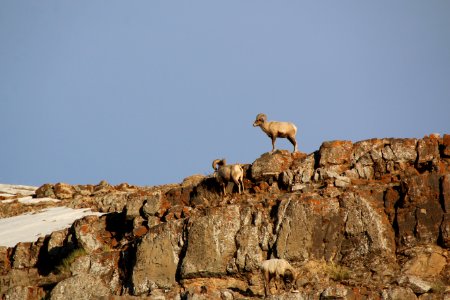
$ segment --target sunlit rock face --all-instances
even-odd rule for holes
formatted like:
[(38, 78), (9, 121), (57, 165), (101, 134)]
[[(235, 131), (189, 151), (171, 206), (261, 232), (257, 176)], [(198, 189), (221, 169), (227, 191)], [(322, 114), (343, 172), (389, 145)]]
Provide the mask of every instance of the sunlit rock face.
[[(113, 186), (104, 181), (94, 185), (45, 184), (40, 187), (4, 187), (0, 200), (1, 220), (26, 213), (51, 208), (91, 209), (102, 214), (86, 216), (46, 235), (0, 248), (0, 294), (6, 299), (15, 295), (26, 295), (30, 299), (90, 298), (97, 297), (147, 297), (151, 299), (259, 299), (266, 296), (272, 299), (443, 299), (450, 296), (449, 283), (450, 209), (450, 135), (432, 135), (419, 139), (373, 139), (362, 141), (325, 141), (318, 150), (309, 154), (281, 150), (263, 154), (253, 162), (245, 164), (244, 193), (239, 195), (230, 183), (227, 195), (223, 196), (213, 175), (193, 175), (181, 183), (154, 187), (137, 187), (126, 183)], [(294, 268), (296, 274), (277, 274), (267, 283), (260, 270), (260, 262), (272, 258), (286, 259)]]

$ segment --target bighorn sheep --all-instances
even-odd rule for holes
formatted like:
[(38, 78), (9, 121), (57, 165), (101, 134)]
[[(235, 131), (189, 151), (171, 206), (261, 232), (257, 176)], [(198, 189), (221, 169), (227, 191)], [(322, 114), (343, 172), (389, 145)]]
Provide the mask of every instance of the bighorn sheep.
[(270, 290), (269, 285), (271, 278), (275, 277), (275, 280), (282, 279), (284, 284), (285, 282), (294, 283), (297, 276), (295, 269), (289, 264), (289, 262), (283, 259), (270, 259), (261, 262), (260, 268), (264, 275), (264, 279), (265, 295), (267, 296)]
[(295, 136), (297, 131), (297, 127), (291, 122), (287, 122), (267, 121), (267, 115), (261, 113), (256, 116), (256, 120), (253, 124), (254, 127), (259, 126), (262, 130), (264, 132), (272, 139), (272, 144), (273, 148), (271, 153), (275, 152), (275, 142), (277, 137), (283, 138), (287, 138), (294, 146), (294, 152), (298, 152), (296, 138)]
[[(212, 164), (213, 169), (216, 170), (215, 175), (216, 178), (223, 189), (223, 194), (226, 195), (226, 187), (229, 182), (233, 181), (238, 187), (239, 195), (244, 190), (243, 177), (243, 171), (242, 167), (238, 164), (226, 165), (226, 159), (215, 159)], [(240, 190), (242, 185), (242, 191)]]

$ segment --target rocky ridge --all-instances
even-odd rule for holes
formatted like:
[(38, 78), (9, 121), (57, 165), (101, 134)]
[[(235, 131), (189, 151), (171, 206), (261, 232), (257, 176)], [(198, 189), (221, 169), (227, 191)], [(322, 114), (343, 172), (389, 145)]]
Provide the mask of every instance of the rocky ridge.
[[(419, 139), (374, 139), (353, 143), (349, 141), (325, 141), (317, 152), (309, 154), (277, 151), (272, 154), (266, 153), (245, 167), (245, 194), (231, 193), (233, 185), (228, 186), (228, 196), (221, 195), (217, 184), (212, 176), (195, 175), (187, 178), (181, 183), (154, 187), (139, 187), (126, 184), (112, 186), (105, 182), (94, 185), (45, 184), (36, 190), (33, 199), (58, 199), (60, 202), (44, 201), (37, 207), (62, 206), (77, 208), (92, 208), (105, 214), (101, 216), (89, 216), (75, 221), (70, 228), (53, 233), (32, 243), (20, 243), (11, 248), (0, 247), (0, 294), (3, 299), (222, 299), (255, 299), (264, 297), (264, 281), (258, 266), (261, 261), (270, 258), (284, 258), (294, 266), (299, 275), (294, 283), (272, 282), (270, 299), (450, 299), (450, 269), (449, 265), (450, 227), (450, 135), (432, 135)], [(5, 198), (0, 201), (1, 218), (37, 209), (29, 204), (16, 201), (4, 203)]]

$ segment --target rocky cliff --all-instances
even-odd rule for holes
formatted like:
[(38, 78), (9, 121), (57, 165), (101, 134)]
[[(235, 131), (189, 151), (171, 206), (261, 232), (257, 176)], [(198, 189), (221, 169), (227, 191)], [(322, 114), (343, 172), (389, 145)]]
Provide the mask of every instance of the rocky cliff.
[[(227, 196), (221, 195), (219, 187), (212, 176), (195, 175), (185, 179), (182, 183), (153, 187), (138, 187), (125, 184), (112, 186), (105, 182), (95, 185), (44, 184), (36, 192), (34, 198), (58, 198), (61, 202), (44, 204), (39, 207), (62, 205), (76, 208), (89, 207), (105, 214), (101, 216), (90, 216), (77, 220), (70, 228), (55, 232), (32, 243), (19, 243), (14, 248), (0, 247), (0, 294), (5, 299), (133, 299), (137, 298), (160, 299), (255, 299), (264, 297), (264, 279), (259, 268), (260, 262), (270, 258), (282, 258), (290, 262), (298, 274), (294, 281), (274, 280), (270, 281), (268, 298), (277, 299), (450, 299), (450, 261), (450, 135), (432, 135), (419, 139), (374, 139), (353, 143), (349, 141), (332, 141), (323, 143), (318, 151), (308, 154), (279, 151), (272, 154), (266, 153), (245, 167), (245, 193), (239, 195), (230, 183)], [(14, 202), (0, 205), (3, 218), (29, 210), (29, 205)]]

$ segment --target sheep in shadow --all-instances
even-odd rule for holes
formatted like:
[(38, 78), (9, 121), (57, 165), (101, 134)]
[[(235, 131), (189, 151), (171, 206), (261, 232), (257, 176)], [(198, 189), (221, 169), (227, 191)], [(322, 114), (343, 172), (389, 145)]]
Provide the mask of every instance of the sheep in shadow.
[(298, 152), (296, 138), (297, 127), (293, 123), (289, 122), (267, 121), (267, 115), (261, 113), (256, 116), (256, 120), (254, 121), (253, 126), (255, 127), (259, 126), (262, 130), (264, 132), (271, 138), (273, 147), (271, 153), (275, 152), (275, 142), (277, 137), (286, 138), (293, 144), (294, 148), (293, 152)]
[(297, 273), (293, 267), (291, 266), (289, 262), (283, 259), (270, 259), (268, 260), (262, 261), (260, 265), (260, 269), (264, 276), (264, 283), (265, 293), (266, 297), (270, 292), (270, 288), (269, 286), (271, 279), (275, 277), (275, 286), (277, 287), (276, 282), (282, 280), (283, 284), (290, 283), (295, 283), (296, 277), (297, 277)]
[(243, 176), (244, 172), (242, 167), (238, 164), (226, 165), (226, 159), (217, 159), (213, 161), (212, 166), (215, 171), (214, 176), (221, 186), (223, 190), (223, 194), (226, 195), (226, 187), (229, 182), (234, 182), (238, 187), (238, 191), (240, 195), (244, 191)]

